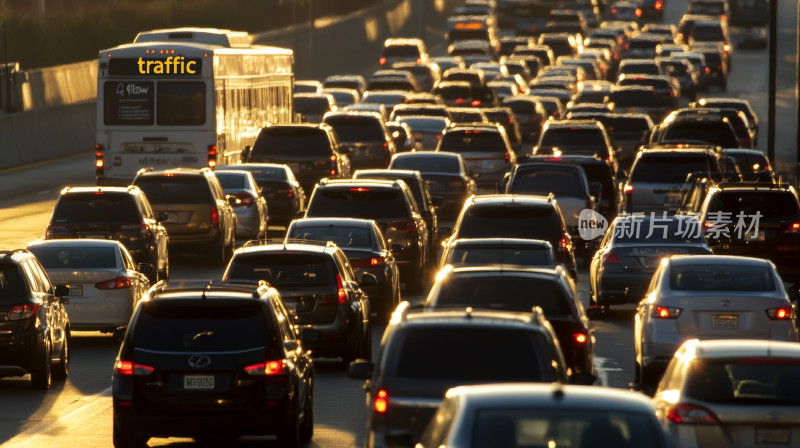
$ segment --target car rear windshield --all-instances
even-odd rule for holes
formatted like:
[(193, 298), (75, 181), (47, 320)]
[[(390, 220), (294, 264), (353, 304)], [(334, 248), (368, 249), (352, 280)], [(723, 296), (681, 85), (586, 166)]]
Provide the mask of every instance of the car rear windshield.
[(276, 287), (287, 286), (323, 286), (330, 285), (334, 280), (335, 273), (333, 263), (329, 256), (313, 254), (278, 252), (273, 253), (237, 254), (232, 261), (226, 276), (226, 280), (264, 280)]
[(495, 246), (487, 245), (478, 245), (474, 246), (464, 245), (460, 245), (451, 252), (449, 258), (445, 263), (457, 266), (480, 265), (490, 265), (497, 264), (527, 266), (534, 267), (553, 267), (552, 251), (548, 248), (536, 248), (514, 247), (507, 245), (499, 245)]
[(457, 234), (457, 238), (487, 238), (491, 237), (512, 238), (526, 238), (541, 239), (552, 242), (561, 240), (561, 230), (559, 220), (553, 208), (549, 206), (521, 206), (517, 204), (511, 205), (483, 205), (470, 207), (463, 216)]
[(783, 219), (790, 220), (797, 220), (800, 215), (800, 207), (792, 192), (768, 192), (760, 191), (746, 192), (724, 191), (714, 195), (710, 201), (707, 209), (709, 213), (714, 212), (730, 213), (731, 219), (736, 220), (736, 216), (742, 213), (746, 216), (755, 216), (759, 214), (762, 219), (777, 220)]
[(99, 192), (89, 192), (87, 193), (74, 193), (61, 196), (55, 208), (53, 216), (53, 223), (126, 223), (130, 224), (142, 222), (134, 197), (127, 194), (111, 194)]
[(712, 167), (708, 156), (704, 155), (683, 155), (681, 156), (654, 156), (640, 157), (632, 169), (631, 176), (631, 182), (650, 183), (685, 183), (688, 173), (701, 172), (708, 173)]
[[(443, 282), (436, 297), (436, 308), (449, 307), (467, 307), (528, 312), (535, 306), (540, 306), (547, 317), (562, 316), (572, 316), (573, 312), (569, 302), (569, 298), (559, 283), (553, 279), (504, 275), (499, 276), (477, 275), (472, 276), (462, 275), (455, 275)], [(535, 295), (530, 293), (536, 291)]]
[(223, 189), (241, 189), (245, 188), (245, 176), (239, 174), (229, 173), (215, 173)]
[(473, 130), (468, 130), (452, 132), (447, 132), (442, 138), (440, 145), (438, 149), (443, 151), (459, 153), (482, 152), (500, 152), (505, 153), (507, 148), (502, 136), (497, 132), (493, 132), (477, 129)]
[(48, 245), (34, 247), (29, 250), (36, 255), (36, 256), (45, 269), (112, 269), (117, 268), (116, 248), (112, 247), (90, 247), (68, 246), (56, 246)]
[(386, 137), (380, 124), (376, 119), (371, 118), (348, 116), (329, 116), (324, 121), (334, 127), (340, 141), (345, 142), (368, 142), (375, 141), (386, 142)]
[(720, 122), (701, 121), (697, 122), (688, 121), (686, 122), (676, 122), (666, 125), (664, 130), (659, 137), (659, 141), (702, 141), (717, 146), (732, 148), (739, 147), (739, 142), (732, 127), (726, 122), (718, 121)]
[(613, 103), (617, 109), (621, 108), (636, 107), (653, 107), (650, 105), (661, 106), (661, 101), (653, 90), (626, 90), (612, 92), (609, 96), (609, 102)]
[(529, 101), (504, 101), (504, 106), (511, 108), (515, 114), (536, 114), (536, 103)]
[(0, 301), (8, 302), (9, 301), (17, 301), (28, 296), (27, 290), (21, 276), (20, 268), (14, 264), (10, 263), (0, 263)]
[(286, 171), (284, 167), (268, 167), (246, 164), (231, 166), (223, 166), (218, 169), (247, 171), (251, 173), (256, 181), (265, 180), (287, 180)]
[(252, 154), (254, 161), (261, 157), (278, 157), (285, 156), (293, 160), (299, 157), (322, 157), (326, 158), (331, 155), (330, 142), (326, 133), (322, 130), (313, 130), (288, 131), (284, 132), (278, 131), (260, 132), (252, 149)]
[(670, 269), (670, 286), (671, 290), (690, 291), (728, 291), (751, 292), (762, 292), (773, 291), (775, 287), (772, 271), (767, 267), (747, 265), (731, 265), (717, 264), (693, 265), (673, 265)]
[(344, 217), (370, 219), (384, 219), (391, 218), (406, 219), (410, 215), (408, 207), (401, 191), (396, 189), (382, 189), (378, 190), (365, 187), (355, 187), (348, 189), (323, 189), (313, 195), (307, 211), (307, 217)]
[(691, 33), (691, 38), (697, 41), (726, 41), (725, 35), (722, 26), (718, 24), (703, 24), (695, 23)]
[(511, 180), (508, 189), (508, 193), (521, 193), (547, 195), (552, 192), (557, 197), (588, 198), (588, 194), (582, 177), (576, 172), (571, 170), (551, 169), (544, 169), (540, 170), (526, 170), (516, 173)]
[(648, 122), (647, 118), (643, 117), (603, 117), (598, 120), (603, 123), (607, 130), (615, 136), (624, 133), (639, 133), (648, 132), (651, 130), (651, 126)]
[(390, 165), (390, 169), (407, 170), (416, 170), (422, 173), (429, 172), (460, 173), (460, 165), (458, 159), (454, 157), (400, 157), (392, 161)]
[(589, 146), (602, 148), (607, 146), (606, 142), (601, 131), (599, 129), (571, 127), (547, 129), (541, 137), (539, 144), (540, 147), (582, 146)]
[(197, 204), (212, 203), (213, 201), (208, 183), (203, 176), (167, 175), (156, 175), (152, 176), (142, 176), (135, 180), (135, 185), (139, 186), (144, 192), (150, 202), (155, 205), (164, 204), (173, 204), (177, 203), (186, 204)]
[(293, 226), (287, 238), (294, 239), (309, 240), (323, 242), (332, 241), (341, 248), (372, 248), (371, 230), (363, 227), (354, 227), (336, 226), (332, 225), (317, 226), (297, 225)]
[(397, 356), (387, 367), (387, 372), (393, 372), (393, 376), (400, 378), (429, 380), (440, 379), (455, 382), (478, 382), (555, 381), (551, 367), (543, 368), (542, 359), (548, 357), (543, 348), (547, 343), (541, 335), (531, 331), (524, 330), (485, 328), (472, 326), (464, 327), (449, 326), (445, 328), (432, 326), (409, 329), (401, 340)]
[(220, 300), (220, 303), (197, 306), (157, 305), (150, 303), (143, 305), (137, 321), (134, 333), (134, 347), (138, 350), (147, 350), (163, 352), (226, 352), (248, 350), (266, 350), (266, 322), (259, 302), (248, 306), (239, 303), (235, 306)]
[(416, 58), (420, 56), (419, 48), (415, 45), (390, 45), (383, 48), (381, 55), (385, 57), (412, 57)]
[(730, 359), (699, 360), (692, 363), (685, 382), (684, 394), (689, 398), (706, 402), (736, 405), (767, 406), (782, 406), (771, 410), (783, 409), (800, 406), (800, 358), (784, 358), (776, 357), (746, 357)]

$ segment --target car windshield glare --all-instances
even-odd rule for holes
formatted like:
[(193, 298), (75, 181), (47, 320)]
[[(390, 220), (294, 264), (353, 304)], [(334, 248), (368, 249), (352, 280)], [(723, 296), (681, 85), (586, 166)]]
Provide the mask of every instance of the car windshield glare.
[(266, 254), (238, 255), (232, 261), (225, 279), (230, 280), (263, 280), (276, 287), (287, 286), (322, 286), (329, 285), (334, 274), (332, 262), (326, 257), (309, 254), (279, 253)]
[(670, 268), (670, 289), (681, 291), (749, 292), (767, 292), (775, 290), (775, 284), (772, 272), (766, 267), (749, 265), (732, 265), (714, 264), (698, 265), (694, 264), (686, 265), (677, 265), (673, 264)]
[(458, 159), (451, 157), (400, 157), (392, 161), (389, 169), (406, 170), (416, 170), (422, 173), (431, 172), (456, 173), (460, 173), (460, 167)]
[(366, 228), (334, 226), (333, 225), (317, 226), (298, 226), (292, 227), (291, 233), (286, 236), (290, 239), (310, 240), (323, 242), (332, 241), (340, 248), (372, 248), (372, 243), (370, 233)]
[[(573, 313), (565, 293), (559, 284), (551, 279), (530, 277), (502, 276), (493, 277), (484, 275), (468, 276), (455, 275), (451, 277), (442, 284), (436, 297), (436, 308), (453, 307), (464, 308), (468, 306), (475, 308), (528, 312), (535, 306), (540, 306), (547, 317), (564, 316), (571, 316)], [(533, 295), (530, 291), (537, 291)]]
[(113, 269), (117, 267), (117, 263), (114, 247), (88, 247), (66, 246), (48, 246), (32, 247), (30, 250), (37, 258), (46, 269)]
[(553, 262), (547, 251), (542, 248), (523, 248), (507, 246), (467, 246), (454, 249), (444, 264), (450, 264), (456, 266), (483, 265), (490, 265), (497, 264), (504, 265), (535, 266), (552, 266)]
[(740, 405), (800, 406), (800, 359), (792, 358), (762, 357), (745, 358), (704, 360), (693, 361), (688, 371), (684, 391), (685, 397), (710, 403), (720, 403)]

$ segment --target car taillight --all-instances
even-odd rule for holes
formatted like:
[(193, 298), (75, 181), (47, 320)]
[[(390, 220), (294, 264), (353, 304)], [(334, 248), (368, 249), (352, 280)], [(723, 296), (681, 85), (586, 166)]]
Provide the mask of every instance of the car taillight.
[(61, 225), (55, 225), (51, 224), (47, 226), (45, 235), (45, 239), (53, 239), (55, 235), (56, 232), (61, 232), (65, 231), (68, 227)]
[(479, 100), (472, 100), (470, 104), (473, 107), (480, 107), (481, 105), (481, 101)]
[[(723, 50), (726, 52), (730, 52), (731, 50), (731, 46), (727, 44), (726, 44), (723, 46)], [(723, 14), (723, 20), (725, 16)]]
[(389, 399), (387, 391), (384, 389), (380, 389), (377, 393), (374, 402), (373, 407), (375, 412), (379, 414), (384, 414), (387, 412), (388, 408)]
[(105, 281), (94, 284), (96, 288), (101, 290), (122, 289), (131, 287), (131, 279), (126, 277), (119, 277), (112, 280)]
[(639, 8), (638, 7), (635, 11), (635, 16), (637, 17), (641, 17), (642, 15), (642, 10)]
[(465, 99), (461, 98), (457, 98), (455, 101), (456, 104), (461, 104), (465, 103)]
[(348, 302), (347, 298), (347, 294), (343, 286), (342, 280), (340, 274), (336, 273), (337, 289), (337, 299), (339, 304), (347, 304)]
[(652, 317), (660, 319), (675, 319), (681, 314), (681, 309), (672, 307), (656, 306), (652, 312)]
[(18, 320), (27, 319), (33, 316), (37, 312), (39, 308), (39, 304), (24, 304), (22, 305), (18, 305), (12, 306), (7, 315), (7, 320)]
[(214, 224), (218, 224), (219, 222), (219, 214), (218, 210), (216, 206), (213, 206), (211, 209), (211, 217), (212, 221)]
[(704, 67), (704, 71), (706, 74), (710, 73), (710, 71), (709, 67)]
[(255, 202), (254, 197), (250, 194), (246, 192), (241, 192), (234, 195), (235, 201), (234, 206), (246, 206), (251, 205)]
[(785, 230), (789, 233), (796, 233), (800, 232), (800, 222), (795, 222), (788, 226), (787, 230)]
[(248, 366), (244, 368), (245, 373), (255, 376), (266, 376), (281, 375), (286, 372), (286, 366), (285, 361), (281, 359), (282, 360), (277, 360), (269, 361)]
[(147, 233), (148, 227), (146, 223), (142, 222), (142, 223), (122, 225), (120, 226), (120, 230), (130, 234), (131, 233), (137, 233), (140, 235), (146, 235)]
[(627, 183), (624, 187), (624, 191), (628, 205), (629, 207), (632, 203), (632, 196), (633, 186)]
[(788, 320), (792, 319), (793, 315), (793, 311), (791, 306), (781, 307), (773, 308), (765, 310), (770, 320)]
[(103, 145), (95, 144), (96, 162), (96, 175), (100, 176), (104, 174), (104, 157), (103, 153), (104, 149)]
[(680, 403), (673, 406), (670, 410), (667, 417), (672, 423), (681, 424), (685, 423), (692, 424), (719, 424), (719, 421), (713, 412), (703, 407), (691, 404)]
[(115, 371), (118, 375), (123, 376), (144, 376), (152, 374), (154, 371), (153, 367), (131, 362), (133, 361), (124, 361), (120, 360), (115, 365)]
[(380, 65), (385, 65), (387, 61), (385, 57), (380, 57), (379, 62)]
[(217, 146), (215, 145), (208, 145), (207, 153), (208, 155), (208, 164), (207, 162), (208, 167), (212, 168), (216, 166), (217, 164)]
[(574, 341), (579, 344), (584, 344), (586, 343), (588, 338), (586, 334), (584, 333), (574, 333), (573, 338), (574, 336)]
[(752, 141), (750, 137), (748, 136), (749, 137), (745, 137), (742, 139), (742, 143), (745, 145), (750, 145)]
[(332, 154), (330, 157), (331, 164), (331, 168), (330, 173), (333, 176), (337, 175), (338, 168), (337, 165), (337, 159), (336, 155)]
[(568, 250), (570, 246), (570, 242), (567, 236), (566, 235), (562, 235), (562, 237), (559, 242), (559, 250), (562, 251), (568, 251)]
[(654, 5), (656, 10), (662, 10), (663, 8), (663, 1), (661, 0), (657, 0)]
[(385, 265), (385, 261), (383, 257), (373, 257), (369, 258), (355, 259), (350, 260), (351, 267), (357, 268), (361, 268), (381, 266)]
[(504, 158), (505, 162), (508, 163), (510, 162), (510, 153), (508, 152), (506, 152)]
[(605, 264), (619, 264), (621, 263), (619, 257), (614, 253), (608, 253), (603, 256), (602, 262)]

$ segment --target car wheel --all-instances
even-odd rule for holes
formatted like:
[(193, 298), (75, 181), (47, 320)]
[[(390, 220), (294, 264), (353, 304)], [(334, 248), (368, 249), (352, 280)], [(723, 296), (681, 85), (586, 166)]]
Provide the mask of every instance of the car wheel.
[(279, 446), (287, 448), (298, 448), (300, 445), (300, 430), (299, 426), (296, 406), (292, 406), (291, 403), (287, 410), (292, 414), (288, 418), (286, 423), (279, 431), (277, 435), (277, 441)]
[(304, 411), (305, 417), (300, 429), (300, 444), (308, 444), (313, 438), (314, 427), (313, 406), (313, 380), (309, 384), (309, 388), (305, 412)]
[(50, 388), (52, 382), (51, 365), (51, 343), (49, 338), (45, 337), (36, 360), (36, 364), (30, 373), (32, 386), (37, 389), (45, 390)]
[(67, 327), (65, 335), (64, 343), (61, 354), (59, 364), (53, 366), (51, 371), (54, 379), (61, 380), (65, 380), (68, 375), (70, 358), (71, 354), (69, 346), (71, 337), (69, 332), (69, 328)]
[(130, 432), (122, 430), (114, 420), (112, 431), (112, 437), (114, 448), (140, 448), (145, 447), (149, 437), (143, 434), (136, 432)]

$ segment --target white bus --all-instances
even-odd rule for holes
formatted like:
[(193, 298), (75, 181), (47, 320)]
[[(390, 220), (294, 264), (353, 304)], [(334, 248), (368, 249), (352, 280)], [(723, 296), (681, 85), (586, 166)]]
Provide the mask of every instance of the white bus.
[(242, 150), (253, 143), (260, 130), (269, 123), (292, 123), (294, 114), (292, 105), (293, 53), (288, 49), (251, 45), (247, 33), (216, 29), (180, 28), (140, 32), (134, 42), (99, 52), (98, 73), (96, 159), (96, 180), (98, 185), (128, 185), (140, 168), (168, 169), (178, 167), (198, 168), (238, 162)]

